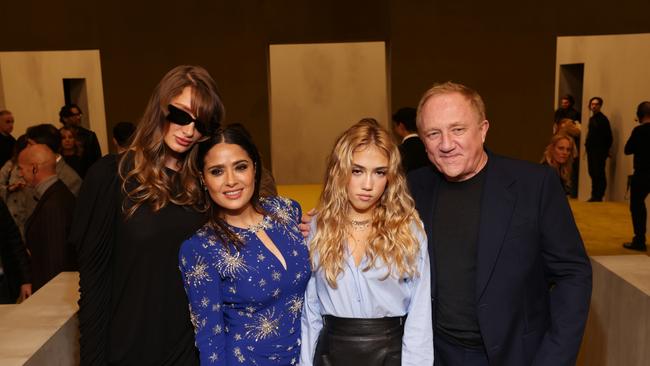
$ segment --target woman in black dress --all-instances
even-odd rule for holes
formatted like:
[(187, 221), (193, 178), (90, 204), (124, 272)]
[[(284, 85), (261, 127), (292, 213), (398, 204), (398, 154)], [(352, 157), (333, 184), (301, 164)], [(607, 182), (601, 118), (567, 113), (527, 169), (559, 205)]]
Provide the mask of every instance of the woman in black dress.
[(80, 269), (80, 292), (79, 309), (81, 365), (199, 365), (198, 354), (195, 347), (187, 300), (178, 268), (179, 245), (206, 222), (196, 161), (197, 143), (218, 127), (225, 112), (214, 81), (204, 68), (193, 66), (179, 66), (168, 72), (155, 89), (135, 133), (134, 139), (125, 154), (104, 157), (89, 170), (79, 196), (70, 239), (77, 247)]

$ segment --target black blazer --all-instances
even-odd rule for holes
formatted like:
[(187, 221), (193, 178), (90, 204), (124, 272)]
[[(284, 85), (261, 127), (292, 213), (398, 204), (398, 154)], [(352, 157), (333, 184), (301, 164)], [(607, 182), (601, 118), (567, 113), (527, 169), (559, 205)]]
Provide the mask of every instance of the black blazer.
[[(574, 365), (576, 360), (588, 313), (591, 293), (591, 266), (557, 174), (548, 167), (489, 154), (481, 207), (477, 259), (476, 312), (486, 351), (491, 364), (505, 366), (538, 365)], [(436, 297), (435, 256), (431, 239), (438, 184), (444, 177), (430, 166), (413, 171), (408, 177), (409, 185), (429, 239), (432, 275), (432, 302), (435, 315)]]
[(63, 182), (57, 179), (55, 183), (47, 189), (39, 200), (35, 209), (25, 223), (25, 230), (26, 244), (30, 251), (32, 264), (32, 286), (34, 292), (41, 287), (62, 271), (77, 271), (76, 255), (73, 247), (66, 242), (67, 236), (70, 230), (75, 202), (74, 196)]
[(29, 257), (18, 228), (15, 223), (11, 214), (3, 200), (0, 198), (0, 258), (2, 261), (3, 270), (8, 283), (9, 296), (15, 301), (19, 295), (20, 286), (23, 284), (31, 283), (31, 273)]

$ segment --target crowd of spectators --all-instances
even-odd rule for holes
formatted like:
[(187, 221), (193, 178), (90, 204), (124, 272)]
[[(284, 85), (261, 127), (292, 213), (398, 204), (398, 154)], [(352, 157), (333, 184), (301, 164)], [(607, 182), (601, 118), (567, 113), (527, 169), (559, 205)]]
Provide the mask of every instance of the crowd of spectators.
[[(97, 137), (93, 131), (81, 126), (82, 110), (75, 104), (66, 104), (59, 112), (60, 129), (49, 123), (36, 124), (28, 127), (25, 133), (17, 138), (12, 137), (15, 116), (8, 110), (0, 110), (0, 218), (2, 222), (0, 229), (0, 303), (13, 303), (22, 301), (62, 271), (77, 270), (74, 251), (67, 242), (76, 199), (87, 171), (102, 155)], [(114, 140), (119, 153), (120, 146), (127, 146), (135, 127), (131, 122), (120, 122), (113, 128)]]

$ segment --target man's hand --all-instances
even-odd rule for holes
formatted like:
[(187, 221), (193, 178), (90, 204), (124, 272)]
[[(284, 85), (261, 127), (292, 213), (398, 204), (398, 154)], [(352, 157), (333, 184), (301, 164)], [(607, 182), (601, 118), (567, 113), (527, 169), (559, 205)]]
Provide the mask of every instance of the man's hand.
[(23, 182), (18, 182), (8, 186), (7, 189), (10, 192), (14, 192), (22, 189), (23, 187), (24, 189), (25, 183)]
[(312, 209), (306, 213), (303, 213), (303, 215), (301, 219), (301, 224), (299, 224), (299, 229), (304, 237), (305, 238), (309, 237), (310, 231), (310, 224), (312, 220), (314, 215), (316, 214), (316, 209)]
[(20, 294), (17, 303), (21, 303), (26, 299), (32, 295), (32, 286), (31, 282), (26, 284), (22, 284), (20, 288)]

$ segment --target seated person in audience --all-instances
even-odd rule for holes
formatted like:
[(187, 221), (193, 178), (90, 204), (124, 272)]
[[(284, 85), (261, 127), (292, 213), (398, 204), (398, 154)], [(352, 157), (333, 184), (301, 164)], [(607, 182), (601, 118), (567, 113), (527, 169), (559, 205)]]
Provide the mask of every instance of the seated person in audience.
[(559, 175), (566, 194), (569, 194), (572, 186), (572, 180), (571, 182), (572, 172), (573, 157), (575, 146), (573, 140), (570, 136), (563, 134), (556, 134), (551, 139), (545, 150), (541, 163), (555, 168)]
[(84, 166), (82, 159), (82, 147), (78, 142), (76, 138), (76, 131), (70, 127), (64, 126), (59, 130), (61, 135), (61, 145), (60, 154), (68, 165), (75, 170), (76, 173), (81, 177), (85, 176), (85, 171), (87, 167)]
[(22, 240), (21, 235), (8, 209), (3, 200), (0, 200), (0, 257), (2, 272), (0, 275), (0, 303), (12, 303), (21, 302), (32, 294), (30, 261), (28, 254)]
[(132, 137), (135, 131), (135, 125), (130, 122), (124, 121), (116, 124), (113, 128), (113, 143), (115, 147), (118, 154), (125, 152), (132, 141)]
[(31, 255), (32, 287), (36, 291), (61, 272), (76, 270), (75, 252), (66, 240), (70, 229), (74, 207), (75, 198), (70, 191), (56, 175), (56, 155), (46, 145), (36, 144), (27, 147), (18, 156), (18, 173), (25, 181), (27, 185), (35, 189), (38, 200), (37, 205), (25, 224), (26, 245)]

